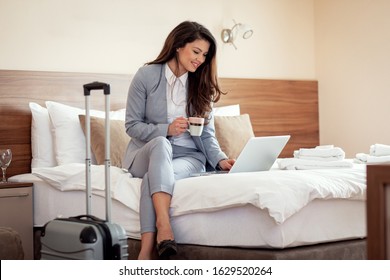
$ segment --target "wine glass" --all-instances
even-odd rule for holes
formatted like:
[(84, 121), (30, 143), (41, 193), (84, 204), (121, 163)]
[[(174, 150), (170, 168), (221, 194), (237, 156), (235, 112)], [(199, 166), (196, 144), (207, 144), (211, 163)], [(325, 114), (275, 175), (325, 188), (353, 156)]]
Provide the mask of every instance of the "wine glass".
[(6, 175), (6, 170), (9, 165), (10, 165), (12, 158), (12, 153), (11, 149), (4, 149), (0, 150), (0, 166), (2, 170), (2, 174), (3, 174), (1, 183), (5, 183), (7, 182)]

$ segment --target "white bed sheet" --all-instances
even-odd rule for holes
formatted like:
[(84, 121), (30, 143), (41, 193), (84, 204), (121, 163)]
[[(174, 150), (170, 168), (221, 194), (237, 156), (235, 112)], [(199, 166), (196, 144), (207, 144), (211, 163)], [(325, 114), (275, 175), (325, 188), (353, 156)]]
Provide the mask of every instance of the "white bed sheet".
[[(230, 246), (268, 248), (282, 248), (355, 238), (366, 237), (365, 216), (365, 167), (361, 165), (346, 171), (287, 171), (275, 170), (259, 175), (251, 174), (228, 177), (219, 177), (215, 176), (191, 178), (178, 181), (172, 202), (172, 224), (177, 242), (182, 243), (216, 246)], [(34, 183), (34, 225), (39, 226), (56, 217), (77, 215), (85, 213), (85, 193), (78, 181), (85, 178), (79, 174), (62, 180), (60, 175), (55, 178), (56, 187), (31, 174), (13, 176), (12, 181), (30, 181)], [(118, 188), (116, 181), (123, 185), (123, 180), (116, 180), (114, 175), (125, 176), (114, 172), (112, 220), (122, 225), (130, 238), (139, 239), (139, 179), (134, 183), (135, 178), (125, 178), (133, 183), (129, 188)], [(99, 185), (95, 185), (93, 193), (92, 214), (104, 218), (104, 193)], [(253, 196), (253, 190), (248, 194), (247, 203), (240, 202), (241, 197), (236, 192), (245, 193), (249, 181), (258, 186), (270, 181), (269, 191), (257, 190), (259, 197)], [(220, 186), (227, 196), (214, 197)], [(291, 182), (306, 184), (309, 190), (301, 189)], [(295, 201), (294, 195), (300, 198), (294, 206), (287, 205), (287, 201)], [(290, 176), (303, 176), (304, 181), (291, 180)], [(132, 197), (119, 198), (119, 194)], [(346, 182), (350, 185), (346, 188), (340, 186), (345, 186)], [(40, 176), (44, 175), (49, 173), (41, 172)], [(275, 192), (279, 198), (275, 201)], [(80, 185), (74, 187), (75, 182)]]
[(212, 175), (208, 176), (186, 178), (176, 182), (175, 188), (171, 204), (171, 216), (178, 216), (191, 213), (208, 212), (250, 204), (260, 209), (267, 210), (270, 216), (279, 224), (283, 223), (315, 199), (327, 200), (334, 199), (359, 200), (363, 202), (366, 198), (366, 165), (355, 164), (352, 168), (301, 170), (285, 170), (273, 169), (269, 171)]

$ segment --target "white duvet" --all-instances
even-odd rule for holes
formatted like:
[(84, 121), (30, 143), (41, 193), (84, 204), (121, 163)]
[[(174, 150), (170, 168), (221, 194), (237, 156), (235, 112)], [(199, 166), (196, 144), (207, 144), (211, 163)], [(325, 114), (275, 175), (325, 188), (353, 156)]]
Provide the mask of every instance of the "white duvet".
[[(85, 172), (85, 164), (77, 163), (72, 163), (53, 167), (37, 168), (33, 168), (32, 174), (38, 177), (60, 191), (71, 191), (78, 190), (85, 191), (86, 187), (85, 186), (86, 177)], [(139, 211), (139, 207), (140, 185), (142, 180), (138, 178), (134, 178), (127, 172), (119, 168), (112, 166), (110, 169), (110, 185), (112, 198), (119, 201), (131, 209), (137, 212)], [(104, 165), (91, 165), (91, 181), (92, 193), (105, 197), (105, 169)]]
[[(272, 169), (271, 171), (233, 174), (214, 175), (188, 178), (177, 181), (175, 187), (171, 205), (171, 216), (177, 216), (199, 212), (210, 212), (250, 204), (261, 209), (266, 209), (277, 224), (281, 224), (304, 207), (314, 199), (334, 199), (365, 200), (366, 188), (366, 169), (365, 165), (354, 164), (353, 168), (335, 169), (300, 170), (282, 170)], [(50, 168), (34, 168), (32, 173), (60, 191), (85, 190), (85, 169), (84, 164), (69, 164)], [(138, 213), (141, 178), (134, 178), (128, 173), (116, 167), (111, 167), (111, 190), (112, 198), (121, 202)], [(104, 196), (104, 166), (92, 166), (92, 192), (98, 195)]]

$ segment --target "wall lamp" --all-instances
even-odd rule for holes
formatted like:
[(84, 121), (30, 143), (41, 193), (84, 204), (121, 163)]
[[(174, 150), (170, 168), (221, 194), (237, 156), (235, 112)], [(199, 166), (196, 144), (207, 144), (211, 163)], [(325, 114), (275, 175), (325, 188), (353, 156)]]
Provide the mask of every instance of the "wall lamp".
[(229, 29), (223, 29), (221, 33), (221, 38), (224, 43), (229, 43), (233, 45), (236, 50), (237, 48), (234, 42), (235, 42), (236, 38), (241, 37), (244, 39), (246, 39), (250, 38), (253, 34), (253, 30), (247, 25), (240, 23), (236, 23), (233, 19), (234, 23), (233, 28)]

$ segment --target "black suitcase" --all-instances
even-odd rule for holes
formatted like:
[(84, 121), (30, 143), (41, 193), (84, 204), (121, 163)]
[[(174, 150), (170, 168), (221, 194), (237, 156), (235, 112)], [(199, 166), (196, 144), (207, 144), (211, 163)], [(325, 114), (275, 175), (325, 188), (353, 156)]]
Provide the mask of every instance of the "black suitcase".
[[(109, 119), (110, 103), (109, 99), (110, 89), (109, 84), (97, 82), (84, 85), (85, 104), (86, 114), (85, 120), (86, 136), (86, 214), (67, 218), (58, 218), (48, 222), (43, 228), (41, 236), (41, 259), (87, 259), (91, 260), (96, 259), (128, 259), (128, 254), (127, 249), (128, 249), (126, 232), (122, 226), (111, 222), (111, 204), (110, 181), (110, 123)], [(105, 168), (105, 186), (106, 208), (106, 219), (103, 220), (91, 215), (91, 199), (92, 195), (91, 184), (90, 120), (90, 107), (89, 103), (90, 93), (93, 90), (103, 90), (105, 98)]]

